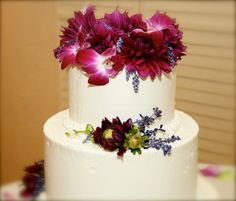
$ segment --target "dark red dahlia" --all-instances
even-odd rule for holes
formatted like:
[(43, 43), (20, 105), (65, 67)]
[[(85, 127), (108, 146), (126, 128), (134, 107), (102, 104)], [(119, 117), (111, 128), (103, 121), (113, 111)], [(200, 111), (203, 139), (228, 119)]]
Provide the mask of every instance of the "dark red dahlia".
[(149, 75), (153, 80), (156, 75), (161, 76), (162, 71), (169, 73), (172, 69), (169, 63), (167, 52), (168, 48), (163, 45), (163, 37), (157, 33), (155, 35), (155, 40), (152, 34), (146, 32), (138, 31), (133, 31), (129, 36), (125, 34), (123, 36), (123, 43), (121, 49), (121, 54), (123, 59), (125, 60), (126, 68), (129, 72), (137, 71), (140, 77), (145, 78)]
[(87, 41), (91, 46), (94, 50), (100, 54), (102, 53), (109, 48), (112, 48), (115, 44), (116, 46), (116, 42), (118, 39), (118, 32), (117, 32), (112, 29), (111, 29), (105, 24), (101, 22), (99, 22), (95, 25), (94, 26), (93, 31), (91, 32), (89, 37), (87, 40)]
[(112, 122), (110, 121), (106, 118), (102, 121), (102, 125), (101, 127), (97, 127), (95, 131), (93, 133), (94, 142), (98, 144), (104, 148), (106, 150), (111, 151), (118, 150), (117, 156), (118, 154), (121, 158), (126, 151), (126, 148), (124, 147), (125, 137), (125, 133), (127, 133), (131, 130), (132, 126), (132, 122), (130, 118), (125, 122), (122, 123), (118, 117), (113, 119), (112, 118)]
[(81, 40), (82, 37), (84, 41), (85, 39), (89, 33), (90, 33), (97, 21), (94, 13), (95, 7), (93, 6), (88, 6), (85, 11), (84, 13), (80, 11), (74, 13), (74, 17), (69, 19), (68, 22), (68, 27), (63, 27), (63, 35), (60, 36), (61, 38), (60, 44), (62, 45), (66, 42), (70, 41), (74, 41)]
[(146, 23), (142, 20), (142, 16), (141, 14), (137, 14), (130, 16), (129, 17), (127, 12), (125, 12), (121, 13), (117, 8), (116, 10), (109, 14), (105, 14), (104, 18), (100, 20), (103, 22), (112, 29), (119, 32), (119, 35), (121, 35), (124, 33), (128, 33), (134, 30), (135, 29), (139, 29), (146, 30)]
[(22, 196), (25, 197), (35, 197), (39, 195), (44, 189), (44, 162), (45, 161), (41, 160), (37, 162), (36, 161), (34, 165), (28, 166), (25, 169), (26, 174), (22, 179), (22, 181), (25, 187), (21, 193)]
[(32, 174), (36, 174), (44, 176), (44, 161), (42, 160), (35, 162), (34, 165), (32, 165), (25, 167), (24, 171), (27, 173)]

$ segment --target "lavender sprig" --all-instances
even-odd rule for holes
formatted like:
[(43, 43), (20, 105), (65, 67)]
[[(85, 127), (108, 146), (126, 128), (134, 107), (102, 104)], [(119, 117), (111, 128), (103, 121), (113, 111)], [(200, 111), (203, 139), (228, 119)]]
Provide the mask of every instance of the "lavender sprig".
[(139, 89), (139, 86), (140, 82), (139, 77), (137, 73), (138, 72), (130, 72), (126, 71), (126, 79), (128, 82), (130, 78), (132, 75), (132, 81), (133, 89), (135, 93), (138, 93)]
[(135, 93), (138, 93), (139, 89), (139, 84), (140, 82), (139, 77), (136, 72), (135, 72), (133, 76), (133, 81), (132, 82), (133, 88)]
[(123, 41), (122, 37), (119, 37), (116, 44), (116, 49), (119, 54), (121, 52), (121, 48)]
[(172, 146), (170, 145), (169, 144), (174, 142), (181, 139), (179, 138), (181, 137), (173, 135), (169, 138), (158, 138), (158, 139), (154, 137), (151, 137), (149, 138), (148, 147), (154, 148), (158, 150), (162, 149), (163, 151), (164, 156), (172, 154), (171, 153)]
[(83, 142), (84, 143), (88, 142), (87, 141), (91, 140), (92, 135), (93, 131), (88, 134)]
[(170, 62), (170, 66), (173, 68), (175, 65), (175, 61), (173, 52), (173, 48), (170, 46), (169, 45), (167, 52), (168, 58)]
[[(161, 109), (160, 111), (156, 106), (154, 109), (153, 107), (153, 114), (150, 116), (142, 116), (144, 115), (140, 114), (141, 119), (137, 119), (134, 123), (138, 125), (140, 130), (140, 132), (145, 133), (146, 127), (149, 126), (154, 123), (157, 118), (161, 117), (162, 113)], [(161, 127), (162, 129), (162, 124)]]

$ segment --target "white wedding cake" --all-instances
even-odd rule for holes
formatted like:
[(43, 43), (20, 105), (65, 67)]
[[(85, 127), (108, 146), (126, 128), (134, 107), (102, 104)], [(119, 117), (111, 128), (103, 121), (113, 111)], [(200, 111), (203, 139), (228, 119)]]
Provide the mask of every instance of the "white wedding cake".
[(149, 19), (143, 20), (140, 14), (129, 16), (127, 12), (121, 13), (118, 9), (100, 19), (95, 19), (93, 6), (89, 6), (84, 12), (75, 12), (75, 17), (68, 20), (68, 27), (64, 28), (59, 47), (54, 51), (61, 64), (62, 68), (68, 68), (69, 84), (69, 109), (58, 113), (53, 116), (44, 125), (45, 141), (45, 165), (46, 195), (49, 200), (125, 200), (194, 199), (196, 195), (197, 163), (197, 146), (198, 124), (188, 115), (175, 109), (176, 72), (174, 68), (178, 61), (184, 54), (186, 48), (182, 43), (182, 33), (178, 28), (175, 21), (166, 15), (158, 12)]

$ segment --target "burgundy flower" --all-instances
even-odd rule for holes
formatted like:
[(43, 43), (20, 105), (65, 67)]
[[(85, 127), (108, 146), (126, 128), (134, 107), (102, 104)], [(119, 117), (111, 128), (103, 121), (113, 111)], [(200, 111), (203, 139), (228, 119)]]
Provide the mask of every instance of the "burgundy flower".
[(22, 179), (22, 181), (25, 187), (22, 191), (21, 194), (23, 197), (35, 197), (41, 193), (43, 191), (44, 187), (44, 161), (42, 160), (40, 161), (34, 163), (36, 164), (29, 166), (28, 165), (25, 169), (26, 174)]
[(45, 161), (41, 160), (34, 163), (35, 164), (25, 167), (24, 171), (30, 174), (36, 174), (43, 175), (44, 173), (44, 162)]
[(108, 27), (107, 26), (106, 24), (100, 21), (97, 21), (99, 22), (95, 25), (94, 26), (93, 30), (90, 34), (89, 38), (87, 40), (90, 44), (93, 49), (100, 54), (102, 53), (109, 48), (111, 48), (116, 45), (116, 42), (118, 38), (118, 32)]
[(121, 49), (121, 54), (123, 59), (125, 60), (126, 68), (129, 72), (137, 71), (140, 77), (145, 78), (149, 75), (153, 80), (156, 75), (161, 76), (162, 71), (169, 73), (172, 70), (168, 59), (167, 52), (167, 48), (163, 45), (157, 45), (162, 43), (162, 37), (159, 37), (160, 42), (154, 42), (153, 37), (150, 33), (135, 31), (128, 36), (124, 34), (123, 37), (123, 43)]
[(61, 37), (60, 45), (64, 44), (65, 42), (75, 40), (73, 41), (81, 40), (81, 38), (86, 39), (88, 33), (89, 34), (90, 33), (97, 21), (94, 14), (95, 7), (93, 6), (88, 6), (85, 11), (84, 13), (80, 11), (74, 13), (74, 17), (69, 19), (68, 22), (68, 27), (63, 27), (63, 35), (59, 36)]
[(111, 151), (118, 150), (118, 151), (117, 155), (121, 157), (123, 156), (123, 155), (126, 151), (126, 147), (124, 146), (125, 138), (125, 133), (127, 133), (131, 130), (132, 126), (131, 118), (125, 122), (123, 124), (118, 117), (112, 120), (112, 122), (110, 121), (106, 118), (102, 121), (102, 125), (101, 127), (97, 127), (95, 131), (93, 133), (94, 142), (98, 144), (104, 148), (106, 150)]
[[(176, 65), (176, 61), (181, 58), (181, 56), (185, 55), (186, 46), (184, 46), (181, 40), (182, 40), (183, 32), (179, 30), (179, 28), (177, 24), (176, 23), (175, 19), (172, 19), (165, 14), (159, 13), (161, 12), (156, 12), (153, 16), (145, 21), (147, 24), (147, 32), (155, 36), (158, 32), (160, 34), (158, 35), (163, 35), (163, 39), (166, 46), (171, 47), (172, 50), (173, 48), (173, 54), (175, 62), (175, 66)], [(152, 37), (155, 38), (155, 37), (156, 36)]]
[(140, 14), (136, 14), (129, 17), (127, 12), (125, 12), (121, 13), (117, 8), (116, 10), (109, 14), (105, 14), (104, 19), (101, 20), (113, 29), (113, 30), (118, 31), (121, 36), (124, 33), (128, 33), (135, 29), (141, 29), (145, 30), (146, 28), (146, 24), (142, 19), (142, 15)]

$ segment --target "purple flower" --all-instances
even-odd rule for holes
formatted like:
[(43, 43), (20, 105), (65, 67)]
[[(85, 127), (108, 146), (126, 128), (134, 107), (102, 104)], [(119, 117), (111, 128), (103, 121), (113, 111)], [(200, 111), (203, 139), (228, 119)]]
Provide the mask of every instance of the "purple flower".
[(135, 31), (131, 32), (130, 36), (123, 34), (123, 42), (121, 48), (121, 52), (120, 54), (125, 62), (126, 66), (126, 70), (129, 72), (133, 72), (137, 71), (141, 78), (145, 78), (149, 75), (153, 80), (156, 75), (161, 76), (162, 71), (163, 71), (168, 73), (172, 71), (168, 59), (167, 52), (167, 48), (162, 45), (163, 41), (163, 37), (155, 36), (155, 41), (150, 33), (148, 33), (139, 31)]
[(80, 11), (74, 13), (74, 17), (69, 19), (68, 22), (68, 27), (63, 27), (63, 35), (59, 36), (61, 37), (60, 45), (64, 44), (66, 42), (73, 40), (75, 41), (83, 39), (85, 41), (89, 33), (90, 33), (97, 21), (94, 14), (95, 7), (93, 6), (88, 6), (85, 11), (84, 13)]
[(109, 14), (105, 14), (104, 18), (101, 20), (114, 30), (118, 32), (120, 34), (118, 35), (123, 35), (123, 33), (128, 33), (134, 30), (135, 29), (139, 29), (146, 30), (146, 23), (142, 20), (142, 16), (141, 14), (137, 14), (130, 16), (129, 17), (127, 12), (125, 12), (121, 13), (117, 8), (116, 10)]
[(55, 49), (54, 52), (55, 57), (59, 59), (59, 62), (61, 62), (61, 69), (63, 69), (69, 66), (70, 65), (77, 65), (76, 56), (79, 50), (85, 49), (89, 47), (90, 46), (89, 43), (79, 43), (78, 41), (76, 42), (71, 42), (61, 46)]
[(91, 49), (82, 50), (77, 53), (76, 57), (77, 61), (81, 66), (84, 71), (88, 74), (89, 78), (88, 82), (91, 84), (98, 85), (104, 85), (108, 83), (109, 83), (109, 76), (115, 76), (118, 72), (113, 67), (113, 63), (111, 59), (116, 53), (116, 49), (115, 46), (113, 47), (108, 49), (104, 52), (101, 54), (97, 53), (95, 50)]
[(25, 175), (22, 179), (22, 181), (25, 187), (21, 193), (22, 196), (25, 197), (35, 197), (40, 194), (43, 190), (44, 188), (44, 161), (42, 160), (39, 161), (34, 163), (34, 165), (28, 166), (25, 169), (26, 174)]
[(35, 164), (25, 167), (24, 171), (29, 174), (35, 174), (42, 175), (43, 177), (44, 173), (44, 162), (45, 161), (41, 160), (34, 163)]
[(124, 146), (125, 138), (126, 138), (125, 133), (127, 133), (131, 130), (132, 124), (131, 120), (129, 119), (125, 122), (122, 123), (118, 117), (113, 119), (112, 118), (112, 122), (110, 121), (106, 118), (102, 121), (102, 125), (101, 127), (97, 127), (95, 131), (93, 133), (94, 142), (104, 148), (105, 150), (112, 151), (118, 150), (117, 156), (122, 157), (123, 157), (124, 153), (125, 153), (127, 148)]

